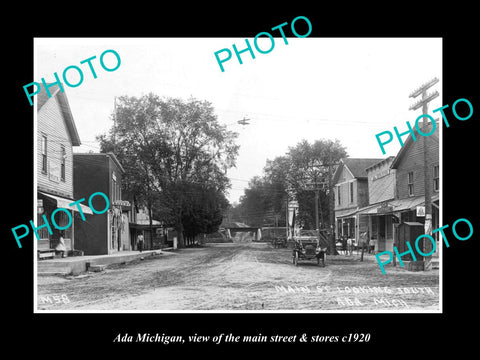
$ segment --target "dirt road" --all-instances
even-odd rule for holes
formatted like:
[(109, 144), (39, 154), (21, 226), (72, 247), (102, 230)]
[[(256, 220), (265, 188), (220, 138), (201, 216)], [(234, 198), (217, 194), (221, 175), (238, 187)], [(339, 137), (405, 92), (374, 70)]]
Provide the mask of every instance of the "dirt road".
[(297, 268), (292, 264), (291, 249), (275, 249), (268, 243), (230, 243), (225, 244), (208, 244), (200, 248), (191, 248), (163, 254), (144, 260), (108, 268), (103, 272), (74, 277), (39, 276), (37, 302), (39, 310), (67, 311), (72, 310), (140, 310), (144, 311), (171, 310), (276, 310), (361, 311), (365, 310), (414, 311), (439, 309), (439, 270), (424, 272), (408, 272), (399, 267), (388, 267), (386, 276), (382, 274), (373, 256), (368, 254), (361, 263), (358, 255), (327, 256), (327, 267), (319, 267), (315, 261), (302, 262)]

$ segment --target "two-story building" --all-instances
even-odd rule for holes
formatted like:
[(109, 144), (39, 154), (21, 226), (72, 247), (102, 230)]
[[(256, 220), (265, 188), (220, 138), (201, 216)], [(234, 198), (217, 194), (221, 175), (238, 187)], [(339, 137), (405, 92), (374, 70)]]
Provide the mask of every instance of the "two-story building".
[[(411, 222), (425, 224), (425, 198), (426, 192), (425, 186), (428, 186), (431, 203), (431, 228), (435, 229), (440, 226), (439, 211), (440, 173), (439, 156), (439, 132), (438, 130), (429, 136), (425, 137), (416, 133), (416, 140), (415, 142), (410, 134), (404, 145), (400, 150), (391, 165), (391, 168), (396, 170), (396, 176), (395, 211), (400, 223)], [(435, 239), (437, 243), (437, 253), (433, 255), (438, 257), (438, 250), (439, 232), (432, 235)], [(425, 183), (426, 172), (428, 172), (429, 184)], [(431, 130), (431, 125), (426, 129)], [(401, 242), (401, 238), (395, 240)], [(437, 122), (437, 129), (440, 127)]]
[[(130, 203), (122, 199), (122, 176), (124, 169), (113, 153), (75, 153), (73, 157), (74, 169), (74, 194), (77, 199), (85, 198), (85, 205), (91, 194), (98, 192), (102, 192), (108, 197), (110, 206), (107, 212), (95, 215), (85, 221), (79, 221), (75, 222), (76, 248), (84, 251), (84, 255), (103, 255), (125, 250), (133, 250), (129, 230), (129, 217)], [(94, 197), (92, 203), (94, 208), (101, 209), (105, 208), (105, 200), (101, 197)]]
[[(37, 243), (37, 250), (43, 250), (54, 249), (58, 243), (61, 234), (64, 239), (67, 252), (75, 248), (74, 239), (74, 224), (79, 218), (73, 215), (79, 213), (76, 205), (70, 206), (74, 201), (73, 162), (73, 147), (81, 144), (69, 103), (65, 92), (61, 92), (57, 84), (50, 87), (51, 98), (48, 96), (44, 88), (37, 96), (37, 152), (36, 156), (37, 210), (37, 227), (44, 224), (44, 215), (50, 225), (52, 234), (47, 227), (39, 228), (38, 233), (40, 239)], [(68, 227), (60, 232), (51, 222), (51, 215), (58, 208), (68, 209), (70, 216), (64, 211), (57, 211), (54, 217), (55, 223), (61, 228)], [(81, 207), (84, 214), (88, 214), (87, 218), (93, 214), (88, 206)], [(71, 220), (71, 225), (67, 227)]]
[[(417, 208), (425, 205), (425, 170), (430, 173), (430, 184), (428, 184), (432, 202), (432, 225), (433, 229), (439, 226), (439, 200), (440, 178), (439, 153), (439, 130), (427, 137), (416, 134), (416, 140), (415, 142), (410, 134), (392, 163), (391, 168), (396, 170), (396, 177), (395, 198), (402, 202), (416, 203), (408, 208), (403, 207), (399, 211), (400, 222), (411, 221), (424, 223), (425, 218), (422, 212), (418, 212)], [(425, 156), (424, 145), (425, 141), (427, 148), (426, 159)], [(424, 163), (427, 163), (427, 169), (425, 169)]]
[(355, 239), (357, 244), (361, 233), (368, 231), (368, 216), (358, 214), (358, 210), (369, 204), (368, 191), (368, 177), (365, 169), (382, 160), (375, 158), (342, 158), (333, 178), (335, 201), (335, 221), (336, 227), (335, 231), (337, 239), (341, 237), (346, 237), (350, 239)]

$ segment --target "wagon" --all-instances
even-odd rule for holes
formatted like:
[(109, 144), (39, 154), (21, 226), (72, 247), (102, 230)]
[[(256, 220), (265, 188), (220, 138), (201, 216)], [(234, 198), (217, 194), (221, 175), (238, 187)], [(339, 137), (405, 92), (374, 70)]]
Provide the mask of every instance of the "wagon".
[(325, 261), (327, 248), (320, 245), (318, 239), (310, 237), (303, 237), (294, 237), (295, 244), (293, 250), (292, 257), (292, 261), (295, 266), (297, 266), (300, 260), (316, 260), (319, 266), (321, 261), (323, 267), (325, 265)]

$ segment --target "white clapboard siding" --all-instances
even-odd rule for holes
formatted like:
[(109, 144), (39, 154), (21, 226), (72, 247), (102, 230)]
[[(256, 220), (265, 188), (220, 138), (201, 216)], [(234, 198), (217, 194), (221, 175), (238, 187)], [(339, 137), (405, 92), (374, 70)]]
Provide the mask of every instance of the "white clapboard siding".
[[(38, 189), (54, 193), (69, 198), (73, 198), (73, 155), (71, 139), (63, 116), (57, 96), (53, 96), (43, 105), (38, 114), (37, 149), (37, 169)], [(58, 183), (51, 178), (52, 173), (50, 165), (58, 166), (58, 174), (60, 174), (61, 160), (62, 155), (61, 150), (62, 144), (65, 148), (66, 153), (65, 174), (65, 181), (58, 179)], [(47, 135), (47, 173), (42, 172), (42, 151), (41, 147), (42, 135)]]

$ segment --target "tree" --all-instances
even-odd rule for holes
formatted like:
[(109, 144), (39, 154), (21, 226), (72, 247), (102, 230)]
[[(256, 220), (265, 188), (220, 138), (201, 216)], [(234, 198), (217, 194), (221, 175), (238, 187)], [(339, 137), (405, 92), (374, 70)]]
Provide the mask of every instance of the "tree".
[(323, 139), (317, 140), (310, 144), (304, 139), (294, 147), (289, 148), (287, 155), (289, 160), (290, 167), (287, 173), (286, 180), (292, 192), (295, 193), (299, 204), (298, 220), (304, 224), (307, 229), (315, 229), (315, 203), (311, 200), (313, 199), (314, 189), (319, 189), (319, 213), (321, 227), (327, 228), (334, 224), (331, 221), (333, 215), (329, 197), (329, 187), (333, 174), (340, 159), (347, 156), (347, 152), (338, 140)]
[(277, 214), (284, 214), (286, 203), (287, 193), (294, 195), (299, 205), (299, 209), (296, 221), (306, 229), (316, 229), (315, 189), (318, 189), (319, 212), (320, 228), (329, 229), (333, 225), (333, 205), (329, 185), (332, 180), (336, 165), (342, 157), (347, 157), (347, 152), (338, 140), (321, 139), (310, 143), (304, 139), (293, 147), (289, 148), (286, 154), (267, 161), (262, 175), (253, 178), (233, 213), (237, 216), (252, 220), (252, 226), (257, 225), (270, 213)]
[[(185, 213), (194, 199), (189, 194), (195, 184), (213, 189), (223, 195), (230, 185), (226, 173), (227, 169), (235, 165), (238, 148), (234, 141), (237, 134), (227, 130), (225, 126), (219, 124), (211, 103), (191, 98), (187, 101), (174, 98), (161, 98), (153, 93), (139, 97), (120, 96), (114, 117), (115, 123), (108, 134), (98, 136), (102, 151), (113, 151), (126, 170), (125, 179), (126, 189), (135, 194), (140, 202), (148, 207), (151, 214), (161, 214), (163, 219), (177, 230), (179, 239), (178, 244), (180, 248), (184, 246), (183, 234), (184, 230)], [(222, 200), (217, 196), (216, 201)]]
[(184, 227), (184, 233), (187, 239), (191, 240), (200, 233), (208, 234), (217, 231), (223, 219), (223, 214), (229, 205), (228, 201), (223, 193), (214, 188), (202, 186), (197, 184), (189, 184), (185, 190), (192, 199), (184, 207), (182, 220)]

